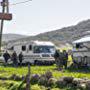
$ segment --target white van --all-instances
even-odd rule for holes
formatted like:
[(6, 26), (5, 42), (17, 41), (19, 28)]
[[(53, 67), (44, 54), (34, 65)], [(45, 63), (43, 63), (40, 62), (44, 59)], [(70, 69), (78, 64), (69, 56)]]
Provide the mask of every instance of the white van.
[(39, 63), (43, 63), (41, 62), (46, 63), (54, 63), (54, 60), (55, 62), (53, 55), (54, 57), (55, 50), (55, 46), (52, 42), (46, 41), (31, 41), (27, 42), (21, 42), (11, 43), (13, 44), (9, 43), (6, 47), (6, 49), (10, 51), (9, 52), (17, 51), (16, 52), (18, 56), (20, 52), (22, 52), (24, 56), (24, 58), (23, 63), (27, 63), (28, 62), (34, 64)]
[(78, 63), (82, 63), (80, 64), (90, 66), (90, 36), (86, 36), (73, 42), (73, 60)]

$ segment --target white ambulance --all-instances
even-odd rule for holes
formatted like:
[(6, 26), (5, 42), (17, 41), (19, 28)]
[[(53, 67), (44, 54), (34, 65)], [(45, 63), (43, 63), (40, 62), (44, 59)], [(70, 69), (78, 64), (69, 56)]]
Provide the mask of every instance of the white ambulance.
[(12, 43), (8, 43), (6, 47), (6, 51), (7, 50), (10, 52), (16, 51), (16, 52), (18, 56), (20, 52), (22, 52), (24, 56), (23, 64), (24, 63), (28, 63), (28, 62), (33, 64), (48, 63), (53, 64), (55, 61), (54, 56), (53, 58), (55, 51), (55, 46), (52, 42), (46, 41), (27, 41), (29, 42), (25, 41), (27, 42), (17, 42), (10, 44)]
[(86, 36), (73, 42), (73, 60), (77, 63), (84, 65), (90, 66), (90, 36)]

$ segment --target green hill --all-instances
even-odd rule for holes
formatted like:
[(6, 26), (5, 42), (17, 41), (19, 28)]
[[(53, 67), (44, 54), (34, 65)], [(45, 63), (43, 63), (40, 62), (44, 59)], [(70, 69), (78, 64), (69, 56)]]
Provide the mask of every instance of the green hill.
[(77, 39), (85, 35), (86, 35), (90, 34), (90, 19), (88, 19), (88, 20), (80, 22), (76, 25), (71, 26), (62, 28), (60, 29), (48, 32), (37, 34), (39, 35), (27, 37), (22, 39), (18, 39), (18, 41), (23, 41), (26, 40), (24, 41), (33, 40), (44, 40), (48, 41), (46, 40), (51, 41), (57, 44), (57, 45), (60, 44), (67, 43), (71, 43), (72, 41)]

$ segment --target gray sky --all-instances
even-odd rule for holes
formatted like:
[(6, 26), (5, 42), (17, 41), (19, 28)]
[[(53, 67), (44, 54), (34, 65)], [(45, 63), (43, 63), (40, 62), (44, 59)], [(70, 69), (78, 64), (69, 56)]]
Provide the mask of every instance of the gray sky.
[[(15, 33), (29, 35), (35, 35), (40, 33), (54, 30), (59, 29), (63, 27), (64, 27), (77, 24), (79, 21), (86, 20), (90, 18), (90, 0), (32, 0), (32, 2), (30, 2), (14, 6), (11, 5), (10, 7), (10, 11), (13, 15), (13, 20), (11, 21), (5, 21), (4, 27), (4, 31), (2, 32), (7, 33)], [(11, 4), (12, 3), (16, 3), (22, 1), (26, 1), (24, 0), (9, 0)]]

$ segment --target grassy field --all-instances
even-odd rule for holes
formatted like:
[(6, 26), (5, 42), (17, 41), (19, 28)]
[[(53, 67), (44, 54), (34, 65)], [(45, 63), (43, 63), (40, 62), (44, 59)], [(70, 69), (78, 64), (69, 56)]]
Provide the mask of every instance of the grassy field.
[[(54, 66), (31, 66), (31, 74), (43, 74), (47, 71), (51, 71), (52, 72), (54, 77), (58, 79), (63, 76), (71, 76), (77, 78), (90, 78), (90, 70), (89, 72), (90, 69), (86, 70), (88, 69), (78, 69), (80, 70), (76, 69), (69, 69), (61, 71), (57, 71), (56, 69), (56, 65), (52, 65)], [(23, 76), (21, 75), (25, 76), (27, 74), (28, 70), (27, 66), (21, 67), (17, 67), (17, 68), (10, 66), (6, 66), (6, 67), (2, 65), (0, 67), (0, 77), (4, 78), (8, 77), (7, 78), (13, 75), (14, 74), (15, 74), (19, 76)], [(19, 80), (18, 82), (11, 80), (0, 80), (0, 90), (18, 90), (18, 89), (15, 88), (18, 87), (21, 82)], [(32, 90), (44, 90), (44, 87), (43, 89), (39, 89), (38, 85), (34, 85), (33, 87), (32, 85)], [(12, 83), (13, 85), (14, 86), (10, 89), (9, 88), (9, 87)], [(58, 89), (54, 89), (53, 87), (53, 90), (61, 90), (57, 88)], [(70, 90), (72, 89), (67, 89)]]
[[(18, 67), (16, 68), (10, 65), (6, 66), (5, 66), (1, 64), (0, 65), (0, 78), (4, 78), (2, 79), (4, 80), (0, 79), (0, 90), (24, 90), (26, 89), (22, 89), (24, 86), (25, 88), (25, 84), (21, 89), (19, 89), (17, 88), (21, 85), (22, 81), (9, 80), (5, 80), (3, 79), (8, 78), (15, 74), (15, 75), (20, 76), (18, 77), (25, 76), (28, 72), (28, 67), (26, 66)], [(44, 72), (51, 71), (54, 77), (58, 79), (64, 76), (71, 76), (77, 78), (90, 78), (90, 73), (89, 71), (90, 69), (87, 70), (86, 68), (86, 70), (80, 69), (79, 70), (74, 68), (73, 69), (69, 69), (61, 71), (58, 71), (56, 65), (51, 65), (53, 66), (31, 66), (31, 74), (39, 74), (41, 75), (46, 73)], [(31, 90), (47, 90), (47, 88), (43, 86), (40, 86), (37, 84), (33, 85), (31, 85)], [(66, 88), (62, 89), (54, 87), (51, 89), (49, 90), (75, 90), (71, 88)], [(71, 56), (68, 57), (69, 65), (72, 60)], [(66, 49), (67, 51), (67, 48)]]
[[(90, 73), (88, 68), (88, 70), (86, 69), (87, 70), (80, 69), (82, 70), (74, 69), (69, 69), (61, 71), (57, 71), (56, 69), (56, 65), (51, 65), (53, 66), (31, 66), (31, 73), (34, 74), (43, 74), (47, 71), (51, 71), (52, 72), (54, 77), (59, 78), (63, 76), (71, 76), (79, 78), (85, 77), (90, 78)], [(12, 76), (10, 75), (15, 74), (20, 76), (24, 75), (25, 77), (26, 73), (27, 75), (28, 69), (26, 66), (20, 67), (14, 68), (16, 67), (8, 66), (4, 67), (6, 66), (0, 66), (0, 77), (5, 77), (3, 76), (7, 77)]]
[[(18, 77), (25, 76), (28, 72), (28, 67), (26, 66), (18, 67), (16, 68), (10, 65), (6, 66), (5, 66), (1, 64), (0, 65), (0, 78), (4, 78), (3, 79), (4, 80), (0, 79), (0, 90), (24, 90), (26, 89), (21, 89), (26, 86), (24, 84), (23, 87), (20, 89), (17, 88), (21, 85), (22, 81), (10, 80), (6, 80), (5, 78), (8, 78), (15, 74), (15, 75), (20, 76)], [(31, 74), (39, 74), (41, 75), (46, 73), (44, 72), (51, 71), (54, 77), (58, 79), (64, 76), (71, 76), (77, 78), (89, 78), (90, 80), (90, 69), (77, 69), (73, 68), (73, 69), (70, 68), (66, 70), (60, 71), (58, 71), (56, 65), (51, 65), (53, 66), (31, 66)], [(40, 86), (37, 84), (33, 85), (31, 85), (31, 90), (47, 90), (47, 88), (43, 86)], [(49, 90), (75, 90), (71, 88), (66, 88), (62, 89), (54, 87), (51, 89)], [(71, 56), (69, 56), (68, 58), (69, 64), (67, 65), (70, 65), (70, 63), (72, 60)]]

